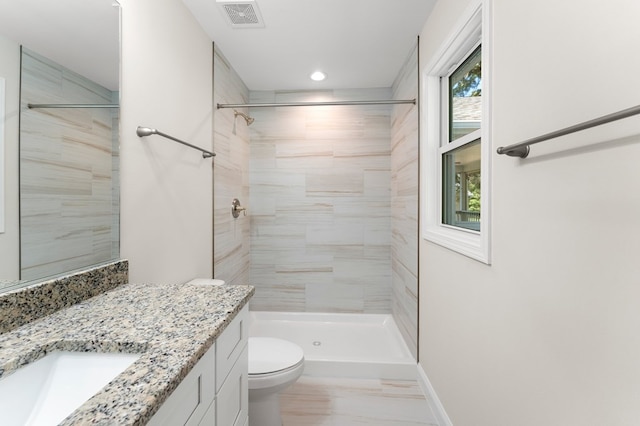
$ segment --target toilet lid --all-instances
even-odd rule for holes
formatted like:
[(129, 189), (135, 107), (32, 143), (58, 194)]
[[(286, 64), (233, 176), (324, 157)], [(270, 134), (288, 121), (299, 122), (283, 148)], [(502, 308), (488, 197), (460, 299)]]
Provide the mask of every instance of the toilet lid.
[(264, 374), (276, 372), (290, 368), (302, 362), (304, 358), (303, 350), (297, 345), (291, 342), (282, 339), (266, 337), (250, 337), (248, 340), (248, 359), (249, 357), (248, 366), (249, 374)]

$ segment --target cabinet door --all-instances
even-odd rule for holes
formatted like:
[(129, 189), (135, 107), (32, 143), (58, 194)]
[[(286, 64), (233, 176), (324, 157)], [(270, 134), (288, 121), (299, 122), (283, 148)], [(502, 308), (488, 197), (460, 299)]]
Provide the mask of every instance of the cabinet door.
[(239, 357), (228, 375), (216, 397), (216, 424), (220, 426), (244, 426), (248, 417), (248, 348), (246, 344)]
[(216, 406), (215, 401), (212, 401), (208, 409), (200, 421), (199, 426), (216, 426)]
[(226, 328), (218, 338), (216, 342), (216, 391), (220, 390), (228, 375), (242, 351), (246, 347), (248, 339), (248, 326), (249, 316), (248, 305), (246, 305)]
[(197, 425), (207, 410), (213, 403), (215, 395), (214, 387), (215, 379), (215, 343), (197, 363), (151, 419), (147, 425), (154, 426)]

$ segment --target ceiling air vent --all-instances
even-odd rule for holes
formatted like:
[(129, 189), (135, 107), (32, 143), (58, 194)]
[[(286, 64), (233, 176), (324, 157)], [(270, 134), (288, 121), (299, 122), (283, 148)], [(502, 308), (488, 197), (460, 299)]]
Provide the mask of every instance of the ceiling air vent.
[(261, 28), (265, 26), (259, 10), (257, 3), (252, 0), (236, 1), (238, 0), (216, 0), (218, 5), (221, 9), (224, 16), (232, 28)]

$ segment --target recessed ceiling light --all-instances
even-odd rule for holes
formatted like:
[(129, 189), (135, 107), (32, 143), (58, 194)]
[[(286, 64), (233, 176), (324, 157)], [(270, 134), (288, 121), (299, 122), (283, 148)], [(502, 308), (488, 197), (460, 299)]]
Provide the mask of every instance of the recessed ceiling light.
[(315, 81), (322, 81), (326, 79), (327, 75), (323, 72), (319, 71), (316, 71), (310, 75), (310, 78)]

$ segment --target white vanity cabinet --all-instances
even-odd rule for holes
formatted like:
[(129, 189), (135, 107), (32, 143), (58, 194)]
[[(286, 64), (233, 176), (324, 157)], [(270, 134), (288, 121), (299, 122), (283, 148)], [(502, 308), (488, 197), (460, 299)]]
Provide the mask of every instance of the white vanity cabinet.
[(245, 306), (238, 314), (217, 339), (215, 343), (200, 360), (160, 408), (148, 423), (149, 426), (199, 425), (204, 426), (245, 426), (248, 422), (248, 355), (247, 351), (248, 333), (248, 306)]
[(248, 344), (248, 307), (246, 306), (225, 330), (216, 342), (216, 402), (216, 426), (244, 426), (245, 421), (248, 417)]

